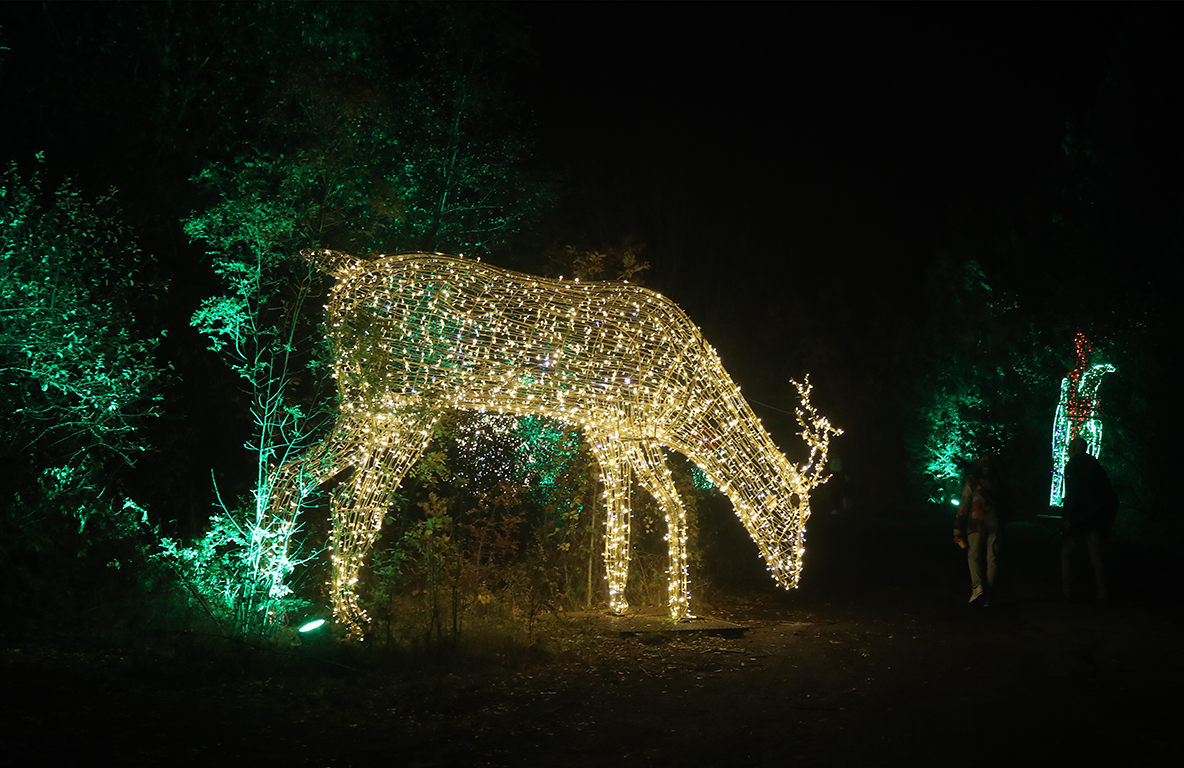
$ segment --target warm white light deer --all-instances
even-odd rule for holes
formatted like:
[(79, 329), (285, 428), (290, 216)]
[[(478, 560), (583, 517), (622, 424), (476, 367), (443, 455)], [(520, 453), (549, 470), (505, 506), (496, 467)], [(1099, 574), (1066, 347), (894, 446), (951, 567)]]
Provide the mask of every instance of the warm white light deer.
[(699, 331), (675, 304), (653, 291), (626, 283), (594, 283), (540, 278), (440, 254), (413, 253), (363, 260), (338, 252), (316, 249), (303, 255), (337, 278), (326, 309), (341, 409), (333, 431), (316, 449), (279, 469), (273, 480), (277, 514), (290, 518), (298, 513), (300, 498), (349, 466), (355, 471), (332, 495), (332, 597), (336, 617), (357, 632), (366, 620), (352, 587), (400, 481), (426, 448), (435, 422), (447, 408), (551, 416), (581, 427), (599, 464), (608, 512), (605, 556), (610, 609), (622, 613), (629, 560), (629, 489), (631, 472), (662, 508), (668, 526), (670, 614), (677, 619), (689, 614), (685, 514), (661, 450), (674, 449), (689, 458), (728, 496), (779, 585), (796, 587), (801, 570), (809, 490), (823, 482), (829, 436), (841, 433), (809, 405), (809, 384), (798, 385), (803, 404), (796, 412), (811, 453), (802, 467), (791, 464), (774, 444)]

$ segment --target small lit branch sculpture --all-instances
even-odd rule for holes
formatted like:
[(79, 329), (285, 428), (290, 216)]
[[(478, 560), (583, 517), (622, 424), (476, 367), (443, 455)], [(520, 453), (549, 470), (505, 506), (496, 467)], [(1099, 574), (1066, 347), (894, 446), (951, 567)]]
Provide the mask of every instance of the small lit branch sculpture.
[(774, 444), (699, 331), (675, 304), (655, 292), (626, 283), (590, 283), (539, 278), (441, 254), (399, 254), (368, 261), (330, 250), (305, 251), (304, 256), (338, 279), (326, 307), (340, 401), (338, 421), (327, 439), (301, 459), (281, 466), (275, 478), (278, 515), (293, 517), (306, 493), (350, 466), (354, 474), (332, 494), (332, 596), (336, 618), (357, 633), (368, 619), (358, 603), (353, 586), (401, 479), (426, 448), (436, 419), (447, 409), (546, 415), (582, 427), (601, 470), (607, 511), (605, 559), (611, 611), (627, 610), (624, 594), (629, 566), (629, 489), (632, 476), (661, 506), (669, 529), (669, 610), (675, 619), (689, 615), (685, 511), (663, 457), (662, 447), (684, 453), (729, 498), (779, 585), (795, 588), (801, 573), (809, 490), (822, 483), (830, 435), (841, 434), (809, 404), (810, 383), (797, 385), (803, 402), (796, 413), (811, 454), (802, 468), (791, 464)]
[(1075, 366), (1062, 382), (1059, 401), (1054, 418), (1052, 439), (1053, 461), (1050, 506), (1062, 507), (1064, 492), (1064, 470), (1068, 460), (1068, 444), (1074, 437), (1080, 437), (1086, 441), (1089, 453), (1098, 458), (1101, 448), (1102, 424), (1098, 414), (1099, 404), (1097, 392), (1103, 376), (1116, 370), (1114, 366), (1107, 364), (1091, 364), (1092, 346), (1084, 334), (1078, 333), (1075, 338), (1077, 360)]

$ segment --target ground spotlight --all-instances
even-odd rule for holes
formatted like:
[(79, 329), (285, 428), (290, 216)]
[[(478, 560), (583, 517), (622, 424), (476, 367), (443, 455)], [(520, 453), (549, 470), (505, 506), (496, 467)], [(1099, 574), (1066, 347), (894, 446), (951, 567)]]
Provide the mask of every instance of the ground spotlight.
[(311, 632), (319, 628), (325, 624), (326, 620), (322, 618), (318, 618), (308, 622), (299, 627), (298, 632), (303, 633)]

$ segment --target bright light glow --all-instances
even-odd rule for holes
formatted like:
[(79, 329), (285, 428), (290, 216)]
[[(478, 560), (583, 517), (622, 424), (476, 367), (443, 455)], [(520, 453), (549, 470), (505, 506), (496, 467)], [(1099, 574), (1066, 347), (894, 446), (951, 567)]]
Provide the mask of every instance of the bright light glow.
[(298, 631), (301, 633), (307, 633), (319, 628), (326, 623), (325, 619), (316, 619), (308, 622), (300, 627)]
[(1053, 464), (1050, 506), (1057, 507), (1062, 506), (1064, 491), (1064, 470), (1068, 460), (1068, 444), (1075, 436), (1086, 440), (1088, 453), (1098, 458), (1101, 450), (1102, 426), (1098, 413), (1099, 401), (1096, 396), (1102, 378), (1105, 374), (1116, 371), (1113, 365), (1105, 364), (1090, 365), (1092, 346), (1084, 334), (1078, 333), (1075, 339), (1077, 359), (1075, 367), (1062, 382), (1060, 396), (1054, 419), (1052, 438)]
[(435, 422), (446, 409), (548, 416), (582, 428), (600, 469), (607, 512), (605, 558), (610, 610), (622, 612), (629, 608), (624, 595), (629, 565), (630, 486), (633, 479), (651, 493), (665, 514), (669, 540), (668, 598), (673, 619), (689, 615), (686, 514), (665, 461), (663, 448), (684, 453), (729, 498), (779, 585), (796, 588), (801, 573), (809, 490), (824, 482), (829, 438), (841, 433), (811, 407), (809, 380), (797, 385), (802, 404), (795, 411), (810, 453), (802, 466), (791, 465), (761, 425), (697, 327), (673, 302), (650, 290), (626, 283), (593, 283), (540, 278), (440, 254), (397, 254), (366, 261), (339, 252), (313, 249), (304, 256), (337, 278), (326, 309), (340, 403), (338, 419), (329, 438), (302, 458), (281, 467), (275, 477), (278, 516), (290, 518), (298, 513), (301, 492), (351, 467), (354, 473), (333, 492), (331, 595), (335, 617), (358, 635), (368, 619), (357, 600), (354, 584), (400, 481), (426, 448)]

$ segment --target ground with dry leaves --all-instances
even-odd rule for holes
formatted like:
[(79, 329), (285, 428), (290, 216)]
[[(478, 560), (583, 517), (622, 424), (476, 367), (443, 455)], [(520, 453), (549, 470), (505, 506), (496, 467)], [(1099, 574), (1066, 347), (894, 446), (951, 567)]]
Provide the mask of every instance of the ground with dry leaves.
[(965, 565), (943, 525), (828, 518), (813, 521), (804, 585), (793, 593), (764, 590), (715, 600), (711, 614), (749, 627), (743, 638), (654, 633), (622, 638), (591, 617), (567, 617), (547, 641), (472, 658), (410, 659), (336, 649), (279, 654), (212, 638), (5, 638), (3, 668), (10, 713), (3, 720), (5, 752), (23, 765), (101, 758), (131, 765), (188, 764), (350, 766), (850, 765), (857, 762), (943, 764), (1065, 761), (1066, 757), (1143, 764), (1169, 761), (1180, 708), (1171, 697), (1184, 679), (1180, 606), (1160, 577), (1170, 565), (1116, 542), (1112, 552), (1114, 598), (1109, 606), (1059, 600), (1056, 529), (1046, 523), (1012, 526), (1000, 602), (986, 611), (966, 604)]

